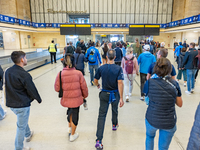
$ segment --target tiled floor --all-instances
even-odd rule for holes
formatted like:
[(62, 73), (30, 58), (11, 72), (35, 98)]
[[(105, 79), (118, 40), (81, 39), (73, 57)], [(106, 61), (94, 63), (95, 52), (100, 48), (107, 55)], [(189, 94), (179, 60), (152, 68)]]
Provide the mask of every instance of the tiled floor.
[[(89, 92), (89, 97), (87, 98), (89, 110), (84, 110), (82, 105), (80, 108), (80, 118), (77, 130), (80, 136), (75, 142), (69, 142), (67, 133), (68, 125), (66, 118), (66, 110), (68, 109), (61, 107), (58, 95), (54, 90), (54, 84), (56, 75), (62, 68), (62, 64), (58, 63), (52, 65), (50, 64), (37, 69), (30, 72), (33, 78), (39, 92), (43, 101), (40, 105), (35, 101), (32, 103), (29, 124), (31, 129), (35, 131), (35, 134), (30, 143), (25, 143), (26, 146), (30, 146), (34, 150), (94, 150), (96, 135), (97, 119), (98, 115), (99, 101), (98, 96), (99, 90), (95, 87), (90, 86), (89, 81), (89, 75), (87, 70), (85, 78), (88, 84)], [(106, 121), (103, 143), (104, 145), (104, 150), (145, 150), (145, 113), (147, 107), (145, 103), (139, 100), (140, 94), (139, 96), (140, 90), (137, 84), (134, 83), (133, 95), (129, 103), (125, 103), (124, 107), (119, 109), (119, 129), (115, 132), (112, 131), (111, 120), (111, 110), (109, 109)], [(195, 92), (192, 96), (187, 96), (184, 92), (186, 88), (183, 87), (183, 82), (180, 82), (183, 96), (183, 107), (181, 108), (176, 107), (177, 117), (178, 117), (177, 124), (177, 130), (170, 146), (169, 150), (182, 150), (186, 149), (192, 125), (193, 125), (194, 115), (199, 102), (200, 88), (199, 80), (197, 80)], [(16, 131), (16, 117), (10, 109), (6, 108), (8, 116), (2, 121), (0, 121), (0, 150), (14, 150), (14, 143)], [(170, 51), (169, 57), (171, 62), (175, 64), (172, 51)], [(158, 133), (155, 139), (155, 150), (157, 150), (158, 140)], [(139, 83), (139, 77), (136, 77), (137, 82)]]

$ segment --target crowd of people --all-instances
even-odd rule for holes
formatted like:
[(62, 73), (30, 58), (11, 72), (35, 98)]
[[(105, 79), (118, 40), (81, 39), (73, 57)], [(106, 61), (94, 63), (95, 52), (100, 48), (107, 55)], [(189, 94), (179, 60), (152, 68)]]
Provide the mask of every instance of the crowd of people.
[[(65, 46), (63, 54), (63, 69), (57, 74), (54, 87), (56, 92), (58, 92), (61, 99), (61, 105), (68, 108), (67, 113), (67, 118), (69, 125), (68, 131), (69, 135), (69, 140), (73, 143), (79, 136), (76, 130), (79, 119), (79, 111), (81, 104), (87, 110), (88, 87), (84, 77), (87, 62), (90, 74), (90, 82), (91, 86), (97, 86), (100, 90), (99, 96), (100, 102), (96, 135), (96, 143), (95, 147), (98, 149), (104, 149), (102, 144), (105, 122), (109, 106), (111, 103), (112, 111), (112, 130), (116, 132), (119, 126), (118, 121), (118, 106), (123, 107), (124, 103), (123, 96), (124, 91), (127, 104), (132, 96), (133, 86), (134, 82), (140, 86), (141, 95), (140, 99), (148, 105), (145, 118), (146, 132), (146, 142), (145, 144), (146, 150), (154, 150), (154, 138), (158, 129), (159, 131), (159, 142), (158, 146), (160, 150), (167, 150), (171, 142), (173, 136), (176, 130), (176, 123), (177, 119), (175, 105), (182, 107), (183, 102), (181, 97), (182, 93), (178, 82), (183, 74), (185, 84), (187, 81), (187, 89), (186, 93), (190, 94), (194, 92), (195, 82), (195, 75), (200, 65), (200, 49), (196, 51), (194, 42), (189, 44), (189, 50), (186, 43), (184, 47), (181, 42), (175, 48), (175, 55), (178, 66), (178, 71), (177, 80), (175, 79), (176, 73), (175, 69), (168, 58), (168, 49), (165, 48), (165, 42), (160, 43), (153, 41), (143, 41), (142, 39), (140, 43), (136, 37), (135, 43), (131, 44), (122, 41), (114, 42), (104, 42), (100, 43), (100, 41), (95, 42), (91, 41), (86, 46), (83, 40), (79, 39), (74, 47), (72, 41)], [(38, 92), (33, 82), (30, 74), (23, 69), (27, 64), (26, 54), (22, 51), (15, 51), (10, 55), (14, 65), (3, 72), (2, 68), (0, 68), (0, 75), (1, 83), (0, 88), (4, 87), (6, 106), (10, 108), (17, 117), (17, 130), (15, 142), (15, 150), (22, 150), (30, 149), (23, 146), (24, 137), (28, 143), (34, 134), (29, 127), (28, 122), (30, 111), (30, 105), (33, 100), (37, 100), (40, 104), (42, 101)], [(193, 148), (199, 144), (193, 137), (195, 133), (200, 127), (196, 124), (191, 133), (191, 137), (188, 146), (188, 150), (197, 150)], [(56, 54), (57, 48), (53, 40), (48, 49), (51, 55), (51, 63), (56, 62)], [(0, 104), (0, 120), (4, 119), (6, 115)], [(135, 76), (140, 76), (140, 85), (135, 81)], [(100, 78), (102, 81), (101, 86), (99, 82)], [(198, 118), (194, 121), (198, 124)], [(198, 108), (197, 115), (200, 115)]]

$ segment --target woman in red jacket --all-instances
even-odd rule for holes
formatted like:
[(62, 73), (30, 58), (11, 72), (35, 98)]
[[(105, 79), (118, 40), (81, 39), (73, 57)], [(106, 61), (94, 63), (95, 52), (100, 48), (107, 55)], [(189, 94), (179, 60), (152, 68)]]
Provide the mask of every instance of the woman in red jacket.
[[(69, 130), (70, 140), (71, 142), (77, 139), (79, 135), (75, 131), (78, 124), (79, 114), (79, 108), (83, 103), (83, 99), (85, 99), (88, 95), (88, 90), (86, 82), (81, 72), (75, 69), (75, 65), (74, 60), (75, 62), (74, 56), (70, 54), (67, 54), (64, 59), (64, 67), (61, 73), (61, 77), (63, 93), (63, 97), (61, 99), (61, 105), (64, 107), (68, 107), (67, 113), (68, 117), (67, 117), (69, 124)], [(55, 85), (54, 84), (55, 91), (59, 92), (60, 90), (60, 74), (59, 72), (56, 78)]]

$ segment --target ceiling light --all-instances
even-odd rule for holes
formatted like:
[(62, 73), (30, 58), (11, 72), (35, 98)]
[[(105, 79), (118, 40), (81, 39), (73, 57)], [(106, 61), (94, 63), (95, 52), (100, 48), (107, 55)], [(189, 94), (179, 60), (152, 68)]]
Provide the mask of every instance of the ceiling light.
[(8, 31), (6, 30), (1, 30), (4, 31)]
[(195, 32), (199, 32), (197, 31), (192, 31)]

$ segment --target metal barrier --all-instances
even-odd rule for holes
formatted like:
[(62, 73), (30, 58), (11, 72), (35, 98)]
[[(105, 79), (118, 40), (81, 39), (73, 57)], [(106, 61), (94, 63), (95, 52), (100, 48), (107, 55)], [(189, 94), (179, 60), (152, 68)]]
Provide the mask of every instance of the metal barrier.
[[(46, 64), (51, 62), (50, 57), (50, 55), (47, 49), (45, 50), (40, 51), (42, 52), (33, 51), (35, 52), (28, 52), (27, 51), (26, 56), (28, 63), (24, 68), (27, 72), (28, 71), (38, 67)], [(5, 70), (7, 68), (12, 66), (13, 64), (13, 63), (10, 56), (2, 56), (4, 57), (0, 57), (0, 63), (3, 69)], [(56, 55), (56, 59), (59, 59), (63, 57), (63, 51), (59, 51), (59, 49)]]

